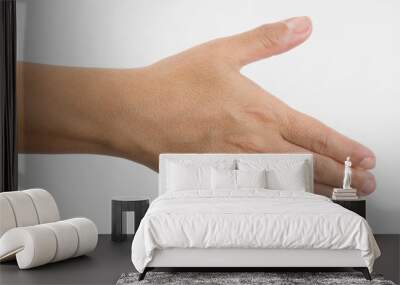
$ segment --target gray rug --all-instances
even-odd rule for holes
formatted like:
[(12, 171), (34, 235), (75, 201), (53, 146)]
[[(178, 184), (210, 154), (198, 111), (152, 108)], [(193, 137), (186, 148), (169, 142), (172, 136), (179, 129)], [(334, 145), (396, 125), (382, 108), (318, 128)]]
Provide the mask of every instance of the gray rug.
[(144, 280), (138, 281), (138, 273), (134, 273), (122, 274), (115, 285), (131, 285), (138, 284), (142, 285), (149, 284), (155, 284), (160, 285), (169, 284), (173, 285), (194, 284), (232, 285), (237, 284), (258, 284), (275, 285), (280, 284), (284, 285), (311, 284), (345, 285), (350, 284), (362, 284), (396, 285), (392, 281), (384, 280), (381, 275), (372, 275), (373, 281), (366, 280), (360, 272), (320, 272), (316, 273), (308, 272), (222, 272), (148, 272)]

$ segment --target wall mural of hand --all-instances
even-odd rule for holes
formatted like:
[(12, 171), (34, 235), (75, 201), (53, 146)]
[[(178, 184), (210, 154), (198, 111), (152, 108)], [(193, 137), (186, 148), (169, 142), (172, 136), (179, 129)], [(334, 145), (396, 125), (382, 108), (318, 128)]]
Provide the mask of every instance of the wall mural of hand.
[(353, 185), (362, 196), (372, 193), (376, 187), (375, 178), (368, 170), (375, 166), (375, 156), (373, 152), (359, 143), (346, 137), (315, 119), (293, 109), (240, 73), (240, 69), (246, 64), (288, 51), (306, 40), (312, 32), (312, 22), (306, 17), (299, 17), (259, 27), (253, 30), (229, 37), (214, 40), (162, 60), (147, 67), (126, 70), (64, 67), (24, 63), (18, 65), (18, 91), (19, 107), (25, 111), (20, 116), (20, 152), (72, 153), (96, 153), (120, 156), (139, 162), (157, 171), (159, 154), (171, 152), (208, 153), (313, 153), (315, 158), (315, 193), (330, 195), (332, 188), (341, 186), (343, 175), (343, 162), (349, 155), (353, 163)]

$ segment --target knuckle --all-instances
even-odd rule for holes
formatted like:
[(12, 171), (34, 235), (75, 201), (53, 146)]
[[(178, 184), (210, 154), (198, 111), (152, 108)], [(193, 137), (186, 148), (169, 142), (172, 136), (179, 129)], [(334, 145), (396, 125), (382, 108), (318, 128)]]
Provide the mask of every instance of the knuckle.
[(273, 49), (281, 45), (282, 41), (282, 37), (287, 31), (287, 26), (283, 24), (278, 24), (274, 25), (269, 25), (261, 26), (259, 29), (259, 39), (264, 48), (269, 49)]
[(251, 108), (247, 108), (245, 111), (249, 116), (255, 119), (255, 120), (264, 124), (271, 125), (275, 125), (277, 121), (276, 115), (272, 112), (266, 109)]
[(329, 142), (328, 137), (325, 133), (321, 132), (319, 132), (319, 134), (318, 132), (313, 140), (312, 139), (311, 146), (312, 150), (313, 150), (318, 153), (326, 153), (329, 147)]
[(234, 136), (232, 137), (227, 139), (227, 144), (232, 145), (237, 148), (242, 152), (247, 153), (259, 153), (266, 152), (266, 148), (265, 144), (263, 140), (257, 136), (248, 136), (238, 137)]

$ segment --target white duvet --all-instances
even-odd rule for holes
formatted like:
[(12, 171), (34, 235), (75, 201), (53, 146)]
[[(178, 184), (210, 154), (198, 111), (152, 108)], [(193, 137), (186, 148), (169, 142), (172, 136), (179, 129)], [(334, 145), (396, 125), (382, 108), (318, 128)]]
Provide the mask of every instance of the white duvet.
[(380, 251), (373, 236), (370, 228), (366, 220), (354, 213), (341, 207), (325, 197), (305, 192), (251, 189), (236, 191), (221, 191), (214, 193), (203, 191), (183, 191), (167, 193), (157, 198), (151, 205), (140, 225), (134, 238), (132, 246), (132, 261), (136, 269), (141, 273), (151, 260), (155, 249), (176, 248), (278, 248), (325, 249), (359, 249), (367, 267), (372, 271), (374, 260), (380, 255)]

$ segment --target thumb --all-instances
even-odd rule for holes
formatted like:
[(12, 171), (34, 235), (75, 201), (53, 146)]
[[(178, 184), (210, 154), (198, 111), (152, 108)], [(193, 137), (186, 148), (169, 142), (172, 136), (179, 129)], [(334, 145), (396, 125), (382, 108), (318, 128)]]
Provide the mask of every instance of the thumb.
[(225, 50), (229, 50), (229, 54), (240, 67), (249, 63), (255, 61), (285, 52), (304, 42), (310, 35), (312, 30), (312, 25), (311, 20), (307, 17), (295, 17), (280, 22), (264, 25), (249, 31), (223, 39), (225, 45)]

